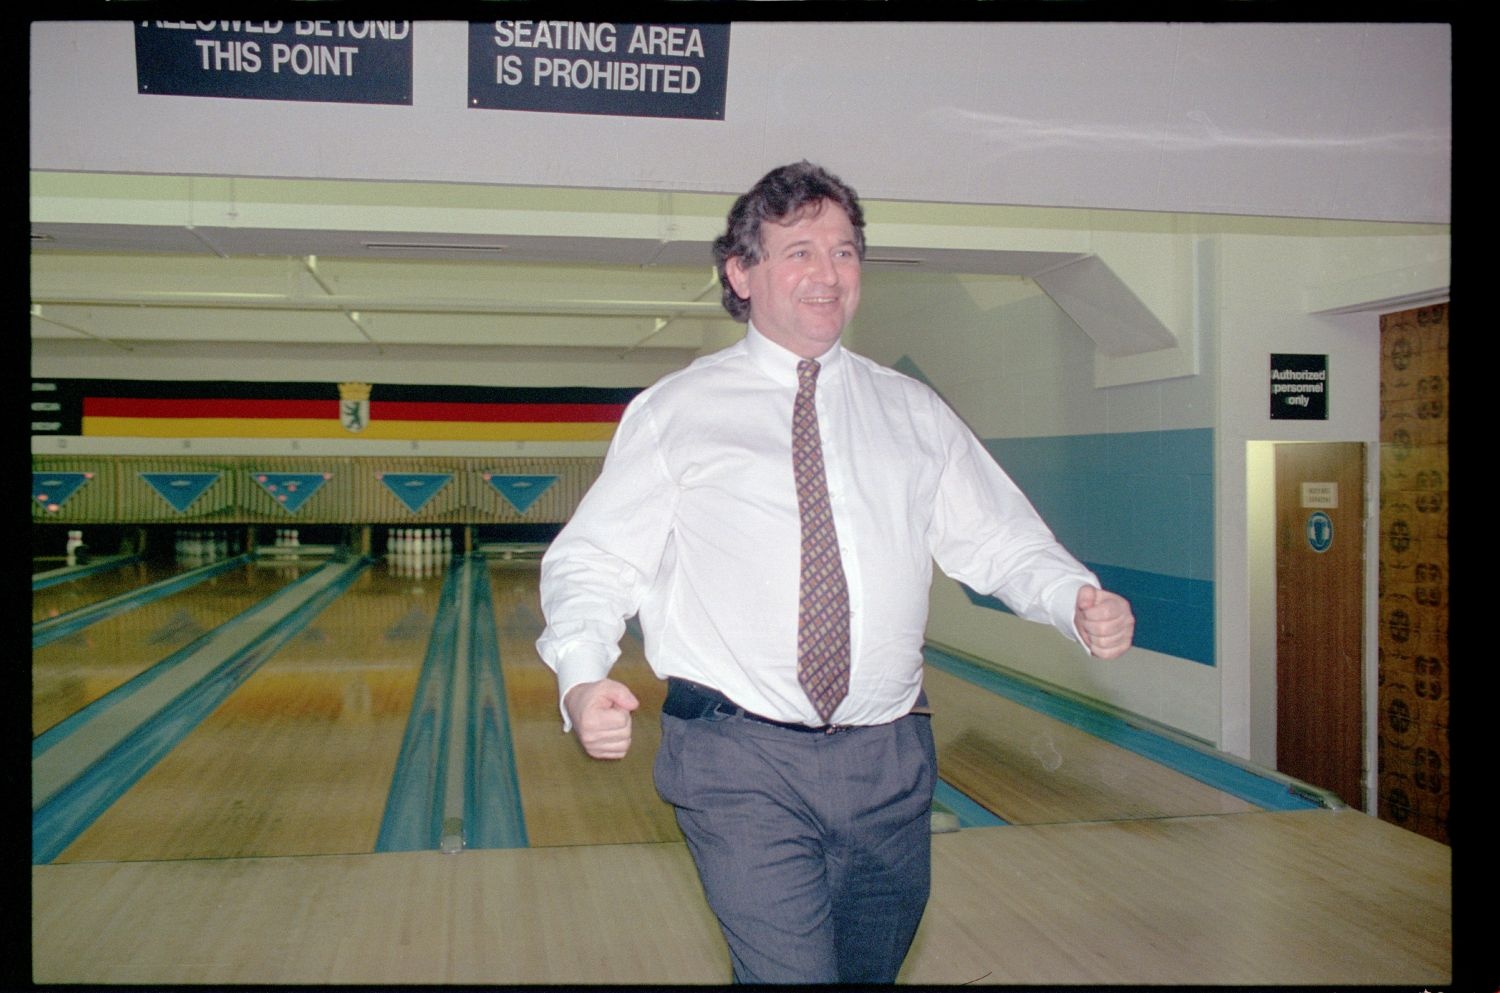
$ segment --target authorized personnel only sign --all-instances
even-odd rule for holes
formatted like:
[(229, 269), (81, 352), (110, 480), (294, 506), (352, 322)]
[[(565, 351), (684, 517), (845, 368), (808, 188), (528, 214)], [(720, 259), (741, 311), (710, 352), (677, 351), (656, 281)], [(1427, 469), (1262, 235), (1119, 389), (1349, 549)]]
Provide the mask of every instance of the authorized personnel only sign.
[(1270, 415), (1272, 419), (1303, 419), (1326, 420), (1328, 416), (1328, 355), (1272, 354), (1270, 364)]
[(475, 108), (624, 116), (722, 120), (725, 113), (730, 24), (684, 24), (511, 20), (469, 24), (469, 106)]
[(408, 21), (334, 21), (224, 20), (220, 21), (140, 21), (135, 24), (136, 67), (139, 93), (275, 100), (404, 105), (412, 103), (412, 23)]

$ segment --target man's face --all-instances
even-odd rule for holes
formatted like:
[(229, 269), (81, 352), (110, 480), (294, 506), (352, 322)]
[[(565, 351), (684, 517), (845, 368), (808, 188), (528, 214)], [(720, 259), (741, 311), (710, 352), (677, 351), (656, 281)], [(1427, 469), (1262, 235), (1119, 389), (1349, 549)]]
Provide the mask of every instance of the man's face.
[(843, 209), (827, 201), (820, 202), (821, 209), (809, 208), (791, 218), (791, 224), (766, 221), (761, 227), (762, 259), (749, 267), (738, 255), (726, 261), (725, 272), (735, 293), (750, 300), (750, 319), (762, 334), (803, 358), (815, 358), (830, 349), (858, 307), (860, 284), (860, 264), (854, 229)]

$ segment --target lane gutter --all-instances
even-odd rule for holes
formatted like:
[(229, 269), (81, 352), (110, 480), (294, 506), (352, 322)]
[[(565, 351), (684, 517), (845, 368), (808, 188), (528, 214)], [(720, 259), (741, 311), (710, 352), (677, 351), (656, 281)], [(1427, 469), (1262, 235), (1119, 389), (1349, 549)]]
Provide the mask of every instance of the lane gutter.
[(362, 557), (346, 563), (329, 563), (277, 592), (34, 739), (32, 754), (32, 864), (49, 863), (265, 662), (353, 583), (371, 561)]

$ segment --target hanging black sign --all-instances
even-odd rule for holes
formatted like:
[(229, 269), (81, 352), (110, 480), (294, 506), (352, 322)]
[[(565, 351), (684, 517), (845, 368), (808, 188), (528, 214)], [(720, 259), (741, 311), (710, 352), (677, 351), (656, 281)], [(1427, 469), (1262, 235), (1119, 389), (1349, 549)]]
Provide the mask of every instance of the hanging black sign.
[(470, 24), (469, 55), (469, 106), (474, 108), (625, 116), (722, 120), (724, 116), (730, 30), (729, 24), (670, 24), (557, 21), (501, 20)]
[(1328, 416), (1328, 355), (1271, 354), (1270, 367), (1270, 415), (1272, 419), (1301, 419), (1326, 420)]
[(220, 21), (137, 21), (135, 27), (137, 77), (139, 93), (272, 100), (404, 105), (412, 103), (412, 21), (258, 21), (224, 20)]

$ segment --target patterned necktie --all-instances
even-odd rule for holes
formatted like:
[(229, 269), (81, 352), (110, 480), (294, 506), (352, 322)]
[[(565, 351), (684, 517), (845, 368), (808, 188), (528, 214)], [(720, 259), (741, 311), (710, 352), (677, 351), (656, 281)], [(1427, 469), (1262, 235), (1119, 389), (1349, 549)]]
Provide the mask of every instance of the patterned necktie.
[(798, 678), (825, 723), (849, 690), (849, 616), (848, 593), (838, 549), (838, 541), (830, 506), (814, 400), (819, 364), (805, 359), (798, 364), (799, 388), (794, 405), (792, 435), (793, 465), (801, 522), (801, 567), (798, 642)]

